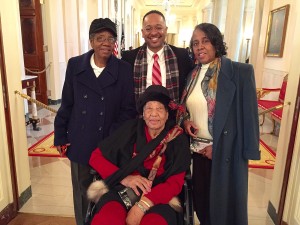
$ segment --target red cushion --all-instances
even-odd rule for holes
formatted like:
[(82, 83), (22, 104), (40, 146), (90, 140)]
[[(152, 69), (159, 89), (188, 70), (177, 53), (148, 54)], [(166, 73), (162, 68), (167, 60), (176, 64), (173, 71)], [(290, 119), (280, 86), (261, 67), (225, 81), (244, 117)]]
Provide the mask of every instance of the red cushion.
[(270, 114), (280, 120), (282, 119), (282, 115), (283, 111), (282, 109), (279, 109), (274, 111)]
[[(279, 105), (283, 104), (279, 101), (275, 101), (263, 100), (258, 100), (258, 107), (263, 108), (261, 109), (265, 110), (269, 109), (278, 105)], [(270, 113), (272, 114), (272, 115), (281, 120), (282, 116), (282, 112), (283, 110), (281, 109), (277, 109), (279, 110), (276, 110)]]
[(288, 81), (283, 81), (279, 95), (279, 100), (282, 104), (284, 101), (286, 92), (287, 82)]

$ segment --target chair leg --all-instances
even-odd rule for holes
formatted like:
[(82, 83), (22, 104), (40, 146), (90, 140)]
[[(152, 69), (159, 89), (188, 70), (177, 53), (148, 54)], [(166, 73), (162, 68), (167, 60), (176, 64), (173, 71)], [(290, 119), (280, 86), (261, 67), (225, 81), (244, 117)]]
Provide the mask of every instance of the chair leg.
[(264, 124), (265, 120), (265, 114), (262, 115), (263, 120), (262, 121), (259, 125), (262, 126)]

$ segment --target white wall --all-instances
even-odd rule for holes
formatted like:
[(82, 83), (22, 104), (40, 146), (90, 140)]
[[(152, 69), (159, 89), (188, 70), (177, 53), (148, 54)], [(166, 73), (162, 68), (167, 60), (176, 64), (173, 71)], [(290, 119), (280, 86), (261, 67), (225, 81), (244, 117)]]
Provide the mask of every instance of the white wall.
[[(19, 8), (19, 4), (18, 0), (1, 0), (1, 4), (0, 11), (4, 50), (5, 70), (7, 75), (8, 91), (9, 104), (13, 134), (12, 135), (14, 146), (13, 144), (16, 164), (18, 188), (20, 194), (30, 186), (30, 172), (29, 168), (27, 144), (24, 111), (24, 103), (22, 98), (14, 93), (15, 90), (21, 91), (21, 77), (25, 74), (24, 67), (20, 22)], [(1, 165), (3, 167), (9, 172), (8, 162), (3, 160), (7, 157), (7, 147), (3, 147), (0, 151), (5, 158), (1, 158)], [(3, 111), (1, 108), (0, 113), (1, 130), (4, 130), (5, 124), (3, 120)], [(5, 132), (1, 133), (1, 139), (6, 140)], [(2, 142), (0, 146), (5, 145), (6, 142)], [(9, 199), (11, 203), (13, 199)], [(0, 105), (3, 108), (2, 102)], [(5, 165), (2, 164), (5, 161)], [(9, 185), (8, 181), (7, 185)]]
[[(293, 123), (293, 113), (295, 106), (295, 97), (297, 88), (299, 84), (300, 72), (299, 62), (300, 54), (300, 44), (299, 40), (300, 30), (300, 2), (297, 0), (292, 1), (288, 1), (282, 4), (291, 4), (289, 22), (288, 27), (285, 52), (286, 56), (289, 54), (286, 58), (290, 63), (288, 67), (289, 73), (286, 100), (292, 102), (291, 107), (287, 107), (284, 112), (284, 115), (287, 120), (286, 126), (287, 134), (283, 130), (283, 134), (280, 138), (278, 147), (282, 147), (283, 149), (281, 155), (285, 155), (287, 148), (285, 142), (287, 142), (286, 138)], [(291, 225), (299, 225), (300, 223), (300, 176), (300, 121), (299, 119), (296, 137), (290, 174), (287, 194), (284, 211), (283, 220), (287, 222)], [(281, 179), (282, 177), (283, 167), (281, 165), (275, 168), (274, 174), (277, 178), (274, 182)], [(276, 195), (276, 188), (272, 193), (271, 201), (278, 202)], [(281, 65), (285, 68), (287, 63), (282, 61)], [(286, 158), (282, 156), (283, 159)]]
[(47, 56), (45, 60), (50, 60), (45, 64), (51, 63), (50, 73), (47, 74), (47, 82), (48, 90), (50, 90), (50, 94), (48, 97), (52, 100), (56, 100), (61, 98), (61, 92), (64, 81), (64, 76), (66, 65), (66, 56), (64, 24), (64, 19), (63, 15), (64, 10), (63, 6), (63, 2), (61, 0), (57, 1), (47, 1), (43, 6), (43, 15), (42, 15), (44, 23), (43, 29), (45, 30), (44, 42), (48, 47), (48, 51), (45, 55)]
[[(299, 10), (299, 0), (275, 0), (270, 2), (272, 4), (266, 6), (266, 12), (263, 17), (263, 21), (268, 21), (268, 14), (267, 12), (287, 4), (290, 4), (290, 13), (287, 27), (286, 38), (284, 53), (282, 58), (268, 57), (263, 56), (263, 60), (261, 62), (263, 66), (264, 76), (270, 76), (271, 78), (269, 71), (273, 71), (273, 76), (276, 72), (279, 76), (286, 71), (289, 73), (288, 78), (287, 92), (286, 93), (285, 102), (291, 102), (291, 105), (284, 107), (277, 149), (276, 162), (273, 175), (272, 184), (272, 190), (270, 194), (270, 201), (277, 211), (280, 199), (281, 189), (287, 154), (290, 134), (293, 121), (293, 113), (295, 105), (295, 95), (298, 85), (300, 70), (299, 65), (300, 51), (300, 47), (298, 38), (300, 34)], [(294, 200), (295, 194), (299, 192), (299, 182), (297, 186), (298, 190), (293, 193), (293, 182), (291, 182), (289, 186), (289, 196), (286, 200), (286, 207)], [(300, 179), (297, 175), (299, 168), (293, 166), (291, 172), (290, 181), (296, 180)], [(293, 165), (300, 164), (299, 163), (299, 149), (295, 149), (293, 160)], [(284, 220), (286, 221), (290, 211), (295, 209), (287, 207), (286, 210)], [(261, 34), (263, 35), (266, 31), (266, 22), (263, 24)], [(299, 134), (294, 145), (299, 147)], [(264, 39), (261, 37), (261, 48), (264, 43)], [(298, 223), (289, 223), (293, 225)], [(298, 209), (299, 211), (299, 204)]]

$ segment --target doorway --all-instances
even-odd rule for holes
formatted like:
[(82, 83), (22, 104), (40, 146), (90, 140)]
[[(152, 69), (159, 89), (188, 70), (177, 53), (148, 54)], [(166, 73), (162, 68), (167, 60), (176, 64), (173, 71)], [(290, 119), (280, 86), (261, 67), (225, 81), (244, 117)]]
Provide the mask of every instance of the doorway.
[[(43, 50), (44, 42), (43, 36), (42, 17), (40, 0), (19, 0), (20, 11), (20, 15), (22, 38), (23, 48), (24, 62), (26, 75), (30, 75), (37, 76), (35, 89), (36, 93), (36, 99), (44, 104), (48, 104), (46, 74), (45, 61), (44, 48)], [(28, 93), (29, 97), (32, 94)]]

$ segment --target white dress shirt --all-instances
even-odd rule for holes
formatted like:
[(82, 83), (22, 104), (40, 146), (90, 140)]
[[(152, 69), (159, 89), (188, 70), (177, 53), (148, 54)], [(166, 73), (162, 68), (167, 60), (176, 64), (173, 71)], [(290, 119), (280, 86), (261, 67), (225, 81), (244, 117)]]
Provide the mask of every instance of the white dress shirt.
[[(154, 61), (153, 56), (156, 53), (152, 52), (147, 46), (147, 65), (148, 63), (147, 74), (146, 87), (152, 85), (152, 70)], [(166, 87), (166, 66), (164, 58), (164, 48), (163, 48), (157, 52), (158, 56), (159, 56), (158, 63), (160, 67), (161, 75), (162, 86)]]

